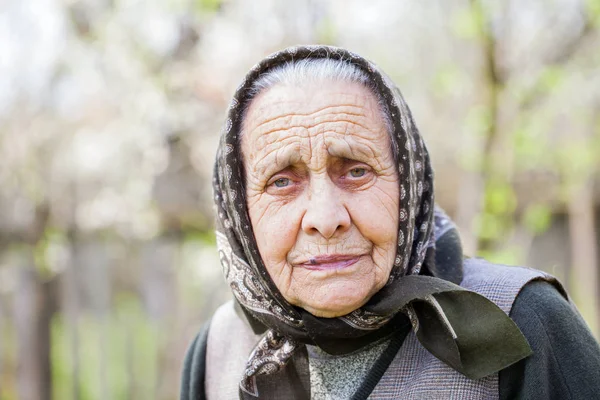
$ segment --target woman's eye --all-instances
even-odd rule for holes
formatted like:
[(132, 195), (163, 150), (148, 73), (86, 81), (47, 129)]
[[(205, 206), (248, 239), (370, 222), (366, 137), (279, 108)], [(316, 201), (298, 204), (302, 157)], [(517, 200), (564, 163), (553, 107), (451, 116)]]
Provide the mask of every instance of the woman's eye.
[(279, 188), (288, 186), (290, 182), (289, 178), (280, 178), (276, 180), (272, 183), (277, 187), (279, 187)]
[(364, 176), (366, 173), (366, 169), (364, 168), (354, 168), (350, 170), (350, 174), (351, 176), (356, 178)]

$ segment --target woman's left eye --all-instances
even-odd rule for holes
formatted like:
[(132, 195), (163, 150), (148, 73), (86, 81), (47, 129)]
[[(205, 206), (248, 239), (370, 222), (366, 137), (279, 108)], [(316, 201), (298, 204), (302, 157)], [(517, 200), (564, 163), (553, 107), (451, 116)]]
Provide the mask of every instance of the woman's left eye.
[(290, 179), (288, 178), (279, 178), (273, 182), (276, 187), (280, 188), (288, 186), (290, 183)]
[(356, 178), (364, 176), (366, 173), (367, 172), (365, 168), (362, 168), (358, 167), (350, 170), (349, 172), (351, 176)]

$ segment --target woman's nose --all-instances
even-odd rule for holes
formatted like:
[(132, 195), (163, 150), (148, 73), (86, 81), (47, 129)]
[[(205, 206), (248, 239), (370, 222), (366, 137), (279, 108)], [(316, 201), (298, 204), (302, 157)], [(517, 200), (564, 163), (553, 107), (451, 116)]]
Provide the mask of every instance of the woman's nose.
[(306, 233), (311, 234), (320, 233), (324, 238), (328, 239), (332, 237), (337, 233), (345, 231), (350, 227), (351, 219), (347, 209), (336, 192), (334, 183), (330, 182), (321, 182), (311, 186), (305, 213), (302, 220), (302, 228)]

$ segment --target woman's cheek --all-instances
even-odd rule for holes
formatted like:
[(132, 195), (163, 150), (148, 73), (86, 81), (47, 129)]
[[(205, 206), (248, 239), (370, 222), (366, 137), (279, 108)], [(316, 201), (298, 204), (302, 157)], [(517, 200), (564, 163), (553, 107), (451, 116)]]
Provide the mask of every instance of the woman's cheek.
[(300, 225), (298, 213), (294, 204), (276, 205), (275, 207), (272, 203), (270, 209), (263, 214), (262, 221), (257, 226), (260, 231), (260, 238), (259, 249), (264, 260), (269, 264), (280, 264), (286, 261), (288, 252), (294, 247)]
[(392, 185), (372, 187), (363, 192), (357, 193), (350, 202), (350, 212), (353, 223), (364, 237), (374, 245), (375, 249), (374, 260), (378, 266), (386, 270), (390, 269), (396, 252), (398, 229), (398, 190)]

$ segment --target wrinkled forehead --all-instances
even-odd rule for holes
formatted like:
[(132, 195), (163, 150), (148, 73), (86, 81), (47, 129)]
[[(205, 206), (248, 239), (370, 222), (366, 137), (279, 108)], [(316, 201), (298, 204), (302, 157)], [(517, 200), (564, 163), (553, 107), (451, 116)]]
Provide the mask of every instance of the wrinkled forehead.
[(299, 87), (286, 85), (276, 85), (257, 96), (249, 107), (243, 127), (241, 151), (245, 163), (255, 161), (262, 166), (259, 170), (268, 169), (279, 163), (285, 166), (297, 163), (303, 154), (305, 161), (313, 155), (315, 150), (325, 151), (330, 157), (358, 160), (370, 163), (392, 158), (390, 135), (376, 99), (369, 89), (358, 83), (338, 82), (329, 81), (318, 84)]
[(242, 137), (249, 133), (254, 134), (259, 134), (291, 127), (297, 125), (307, 128), (318, 127), (320, 123), (329, 120), (352, 123), (360, 123), (366, 120), (384, 123), (383, 111), (379, 107), (376, 99), (369, 89), (358, 83), (348, 82), (323, 81), (318, 83), (308, 85), (298, 86), (279, 84), (265, 90), (252, 99), (247, 106), (246, 111), (242, 117), (240, 135)]

